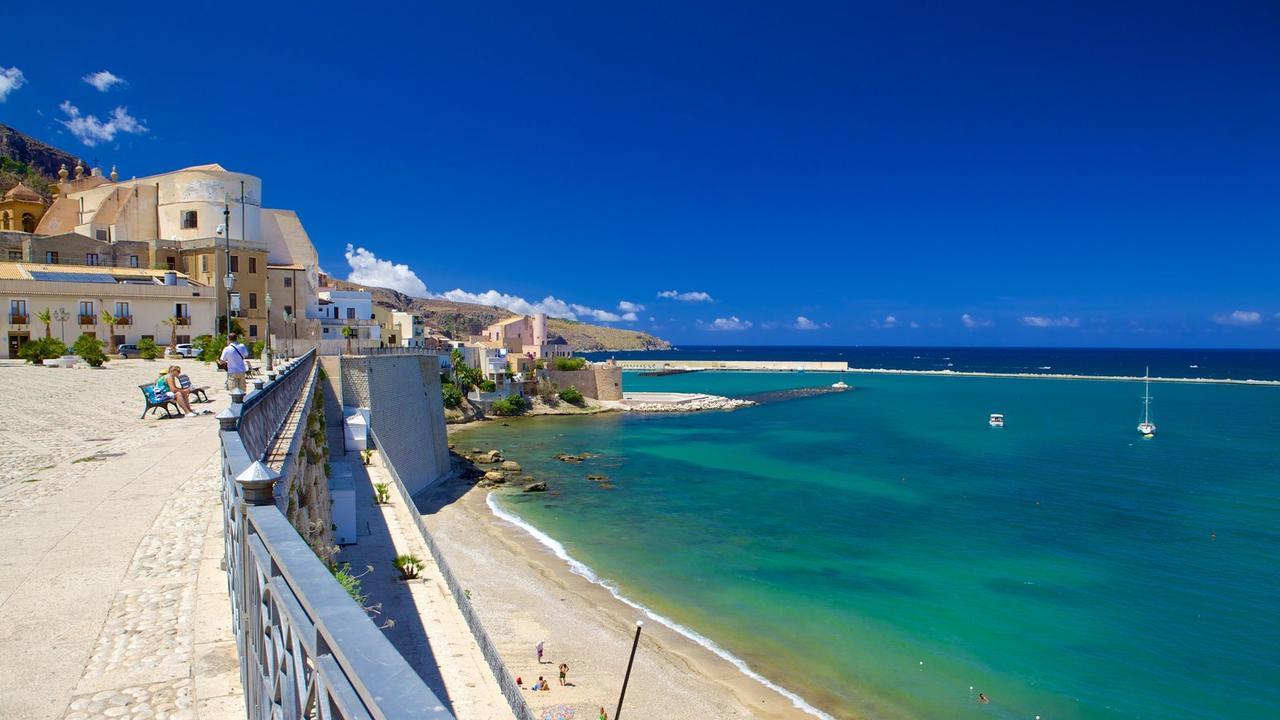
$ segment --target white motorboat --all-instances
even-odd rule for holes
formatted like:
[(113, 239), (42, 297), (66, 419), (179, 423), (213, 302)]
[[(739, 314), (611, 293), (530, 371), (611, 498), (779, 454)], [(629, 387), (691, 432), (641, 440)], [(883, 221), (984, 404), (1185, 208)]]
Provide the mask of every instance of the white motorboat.
[(992, 413), (989, 417), (989, 425), (994, 428), (1004, 428), (1004, 415), (1000, 413)]
[(850, 386), (842, 380), (834, 383), (831, 387), (835, 389), (848, 389)]

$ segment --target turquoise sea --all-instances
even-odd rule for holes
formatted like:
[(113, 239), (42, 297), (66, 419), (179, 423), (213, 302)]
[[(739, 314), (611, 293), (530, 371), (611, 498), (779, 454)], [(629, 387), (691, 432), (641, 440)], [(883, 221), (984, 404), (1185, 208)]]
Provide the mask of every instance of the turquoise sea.
[[(730, 413), (525, 419), (485, 425), (458, 437), (459, 445), (497, 447), (551, 485), (551, 494), (503, 494), (500, 505), (550, 536), (624, 595), (709, 638), (752, 668), (835, 717), (916, 718), (1280, 718), (1280, 387), (1153, 384), (1157, 437), (1145, 441), (1136, 432), (1142, 384), (1126, 382), (848, 374), (853, 392), (774, 401)], [(832, 384), (838, 376), (817, 374), (698, 373), (655, 378), (626, 375), (626, 389), (706, 392), (734, 396)], [(560, 451), (599, 455), (577, 466), (553, 459)], [(1006, 413), (1005, 429), (987, 427), (990, 412)], [(588, 474), (608, 475), (611, 490), (585, 478)]]

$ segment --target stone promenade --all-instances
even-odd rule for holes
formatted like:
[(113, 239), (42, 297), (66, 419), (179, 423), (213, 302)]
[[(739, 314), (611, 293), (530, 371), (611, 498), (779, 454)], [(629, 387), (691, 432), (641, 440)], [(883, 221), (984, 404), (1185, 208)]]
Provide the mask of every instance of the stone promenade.
[[(219, 567), (222, 554), (216, 422), (212, 416), (166, 420), (137, 419), (143, 405), (136, 385), (153, 380), (163, 362), (114, 361), (102, 369), (53, 369), (5, 365), (0, 372), (0, 564), (0, 719), (47, 720), (94, 718), (244, 718), (224, 574)], [(199, 385), (212, 385), (210, 410), (227, 405), (218, 372), (187, 360), (182, 369)]]

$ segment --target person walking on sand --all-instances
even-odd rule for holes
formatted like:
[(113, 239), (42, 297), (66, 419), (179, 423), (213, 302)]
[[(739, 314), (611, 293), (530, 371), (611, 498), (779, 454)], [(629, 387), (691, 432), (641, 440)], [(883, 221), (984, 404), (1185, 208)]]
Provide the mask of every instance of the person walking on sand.
[(221, 353), (219, 359), (227, 374), (226, 386), (229, 391), (238, 388), (242, 393), (246, 391), (246, 380), (248, 352), (244, 345), (238, 342), (238, 335), (233, 333), (229, 336), (228, 343)]
[(543, 664), (544, 652), (544, 641), (539, 641), (536, 646), (536, 650), (537, 660), (539, 664)]
[(604, 707), (600, 707), (599, 712), (598, 720), (608, 720), (608, 716)]
[(562, 687), (566, 685), (566, 678), (569, 667), (566, 662), (559, 665), (559, 683)]

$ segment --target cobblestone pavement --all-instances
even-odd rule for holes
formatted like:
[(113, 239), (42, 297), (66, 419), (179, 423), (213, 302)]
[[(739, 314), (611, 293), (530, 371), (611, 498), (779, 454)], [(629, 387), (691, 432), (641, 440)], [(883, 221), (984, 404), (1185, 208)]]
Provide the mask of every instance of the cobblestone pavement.
[[(166, 421), (138, 421), (137, 411), (123, 419), (116, 418), (109, 429), (85, 431), (83, 417), (75, 415), (60, 423), (44, 418), (44, 432), (60, 435), (49, 443), (57, 449), (54, 464), (41, 473), (41, 492), (11, 492), (21, 484), (0, 488), (0, 541), (7, 550), (0, 563), (0, 663), (0, 719), (42, 720), (104, 718), (244, 718), (244, 713), (223, 571), (216, 423), (211, 417)], [(42, 392), (65, 395), (84, 379), (74, 371), (27, 369), (42, 383), (68, 382), (69, 388), (42, 387)], [(91, 438), (112, 437), (110, 452), (97, 452)]]

